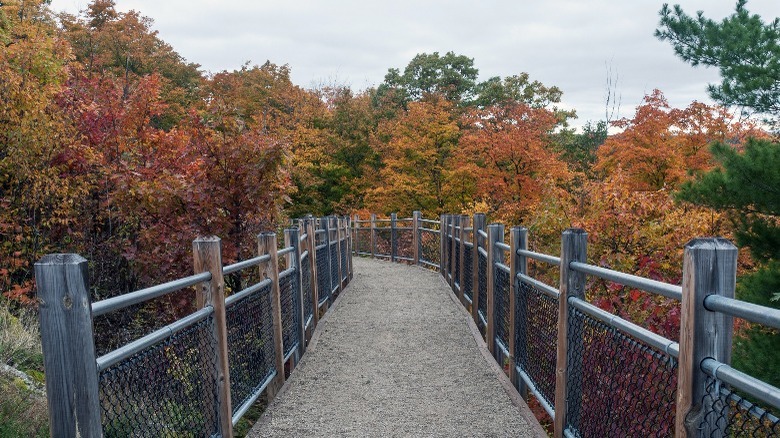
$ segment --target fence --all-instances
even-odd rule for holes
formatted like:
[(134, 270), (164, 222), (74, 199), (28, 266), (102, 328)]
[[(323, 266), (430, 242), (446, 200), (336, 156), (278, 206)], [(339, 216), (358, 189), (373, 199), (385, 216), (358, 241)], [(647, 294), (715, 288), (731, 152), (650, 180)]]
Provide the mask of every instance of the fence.
[[(521, 227), (511, 227), (507, 243), (503, 224), (486, 225), (485, 215), (442, 215), (439, 221), (425, 220), (416, 211), (405, 228), (413, 229), (413, 263), (437, 269), (473, 317), (497, 363), (507, 366), (509, 377), (523, 398), (533, 395), (553, 420), (555, 437), (652, 436), (722, 437), (731, 436), (780, 436), (780, 390), (729, 366), (734, 317), (780, 330), (780, 311), (734, 299), (737, 248), (724, 239), (695, 239), (685, 246), (682, 287), (587, 264), (587, 232), (575, 228), (562, 233), (560, 257), (528, 251), (528, 231)], [(589, 277), (633, 288), (681, 301), (680, 344), (588, 303), (585, 294)], [(379, 219), (372, 215), (371, 220), (353, 220), (354, 253), (404, 261), (395, 245), (382, 243), (385, 235), (395, 242), (397, 218)], [(559, 269), (559, 285), (553, 286), (530, 275), (529, 264), (552, 266)], [(439, 245), (438, 255), (422, 249)]]
[[(286, 229), (284, 247), (278, 250), (276, 233), (263, 233), (258, 236), (258, 256), (227, 266), (222, 265), (220, 239), (215, 237), (196, 239), (193, 243), (195, 275), (91, 304), (89, 293), (87, 261), (76, 254), (47, 255), (35, 265), (38, 292), (51, 436), (212, 436), (233, 437), (232, 428), (265, 390), (271, 399), (285, 381), (285, 368), (291, 371), (305, 351), (307, 342), (321, 315), (352, 277), (351, 239), (349, 218), (326, 217), (300, 219), (297, 227)], [(104, 355), (96, 357), (92, 318), (177, 291), (194, 286), (197, 311), (166, 326)], [(225, 298), (225, 277), (251, 268), (259, 270), (260, 280)]]

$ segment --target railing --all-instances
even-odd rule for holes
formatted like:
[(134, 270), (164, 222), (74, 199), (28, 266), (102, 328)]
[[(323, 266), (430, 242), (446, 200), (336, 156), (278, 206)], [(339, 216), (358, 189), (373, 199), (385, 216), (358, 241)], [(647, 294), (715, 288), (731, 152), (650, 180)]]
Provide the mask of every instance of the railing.
[[(682, 286), (668, 284), (586, 263), (587, 233), (575, 228), (563, 232), (560, 257), (528, 251), (528, 230), (512, 226), (506, 244), (503, 224), (485, 225), (485, 215), (443, 215), (438, 222), (422, 219), (416, 211), (411, 221), (418, 251), (412, 262), (439, 270), (480, 328), (489, 349), (498, 363), (507, 366), (509, 377), (524, 399), (531, 393), (554, 421), (554, 436), (678, 436), (701, 437), (751, 436), (780, 436), (780, 390), (730, 367), (733, 317), (774, 328), (780, 328), (780, 311), (734, 299), (737, 248), (723, 239), (693, 239), (685, 248)], [(585, 297), (588, 276), (681, 301), (680, 344), (590, 304)], [(356, 254), (399, 260), (393, 245), (383, 244), (379, 228), (389, 228), (391, 237), (396, 221), (394, 214), (390, 219), (352, 220)], [(558, 267), (560, 284), (552, 286), (529, 274), (529, 264)], [(420, 250), (423, 228), (433, 237), (440, 236), (438, 259)], [(376, 227), (389, 221), (389, 227)]]
[[(351, 240), (349, 218), (300, 219), (296, 228), (285, 229), (285, 247), (277, 250), (276, 233), (265, 233), (258, 236), (258, 257), (226, 266), (222, 266), (221, 241), (215, 237), (198, 239), (193, 242), (195, 275), (98, 302), (90, 303), (86, 260), (75, 254), (48, 255), (35, 265), (40, 308), (41, 327), (51, 436), (233, 436), (232, 428), (265, 390), (272, 399), (285, 380), (285, 369), (292, 371), (305, 351), (307, 342), (320, 317), (352, 277)], [(197, 311), (100, 357), (96, 357), (92, 318), (194, 286)], [(225, 276), (256, 268), (260, 279), (225, 298)]]

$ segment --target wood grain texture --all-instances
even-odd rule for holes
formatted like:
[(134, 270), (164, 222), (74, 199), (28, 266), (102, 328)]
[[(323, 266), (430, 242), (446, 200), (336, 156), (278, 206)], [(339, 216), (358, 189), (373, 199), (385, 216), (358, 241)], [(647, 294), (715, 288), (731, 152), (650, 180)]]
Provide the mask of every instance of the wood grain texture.
[(733, 328), (732, 317), (721, 313), (711, 312), (704, 308), (704, 299), (711, 294), (734, 298), (738, 249), (728, 240), (719, 238), (695, 239), (687, 244), (684, 251), (681, 315), (680, 349), (678, 371), (677, 411), (675, 428), (677, 437), (714, 436), (726, 436), (726, 431), (719, 429), (715, 421), (705, 422), (701, 430), (702, 417), (711, 407), (702, 404), (707, 377), (701, 369), (701, 362), (708, 357), (727, 364), (731, 363), (732, 336)]
[(277, 249), (277, 241), (276, 234), (272, 232), (262, 233), (258, 235), (258, 255), (264, 255), (268, 254), (271, 258), (268, 262), (260, 265), (260, 273), (262, 278), (271, 280), (272, 293), (273, 338), (275, 354), (275, 360), (274, 362), (277, 375), (273, 383), (268, 385), (268, 394), (269, 400), (273, 399), (283, 384), (285, 379), (284, 360), (284, 350), (282, 328), (281, 303), (279, 280), (279, 271)]
[(88, 279), (88, 262), (77, 254), (55, 254), (46, 256), (34, 265), (38, 291), (40, 322), (51, 436), (61, 437), (102, 437), (97, 370)]
[(230, 382), (228, 356), (227, 333), (224, 287), (224, 280), (222, 271), (221, 240), (217, 237), (205, 237), (196, 239), (193, 243), (194, 273), (211, 272), (212, 278), (210, 282), (200, 283), (198, 301), (200, 308), (211, 305), (214, 310), (214, 324), (212, 328), (216, 344), (216, 355), (215, 359), (217, 382), (216, 381), (219, 429), (224, 436), (232, 436), (232, 408), (230, 392)]
[(572, 389), (568, 387), (569, 375), (569, 361), (573, 359), (571, 355), (571, 347), (576, 347), (575, 343), (582, 340), (573, 339), (571, 328), (568, 324), (568, 297), (585, 298), (585, 274), (579, 273), (568, 268), (571, 261), (586, 262), (587, 246), (587, 233), (581, 229), (568, 229), (563, 232), (561, 248), (560, 283), (556, 371), (554, 435), (557, 438), (563, 437), (563, 432), (566, 424), (568, 411), (571, 406), (569, 399), (579, 399), (578, 395), (572, 393)]

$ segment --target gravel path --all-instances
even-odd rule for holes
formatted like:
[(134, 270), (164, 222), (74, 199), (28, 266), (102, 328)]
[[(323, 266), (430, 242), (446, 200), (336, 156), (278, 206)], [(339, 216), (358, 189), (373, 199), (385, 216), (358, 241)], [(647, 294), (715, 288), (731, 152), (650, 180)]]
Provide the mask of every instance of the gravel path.
[(297, 437), (301, 436), (396, 437), (448, 437), (465, 436), (516, 437), (544, 436), (543, 432), (522, 400), (506, 388), (511, 385), (495, 363), (486, 359), (484, 343), (475, 339), (468, 317), (437, 273), (420, 268), (355, 257), (354, 262), (354, 278), (335, 306), (322, 321), (303, 359), (249, 436)]

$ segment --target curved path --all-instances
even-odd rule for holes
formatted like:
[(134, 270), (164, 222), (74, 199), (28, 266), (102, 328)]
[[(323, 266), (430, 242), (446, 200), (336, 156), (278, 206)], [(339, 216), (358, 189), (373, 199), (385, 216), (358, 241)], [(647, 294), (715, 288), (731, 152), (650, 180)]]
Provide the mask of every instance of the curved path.
[(535, 419), (487, 351), (468, 315), (438, 274), (421, 268), (355, 257), (354, 262), (354, 278), (327, 316), (322, 320), (303, 359), (249, 436), (297, 437), (301, 436), (398, 437), (455, 437), (460, 436), (517, 437), (546, 436)]

